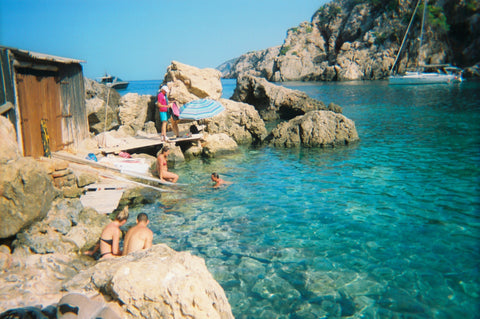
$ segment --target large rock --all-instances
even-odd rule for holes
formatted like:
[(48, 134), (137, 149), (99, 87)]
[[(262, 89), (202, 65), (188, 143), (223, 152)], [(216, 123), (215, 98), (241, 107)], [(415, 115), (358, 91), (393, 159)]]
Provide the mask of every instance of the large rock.
[(118, 114), (119, 110), (121, 96), (115, 89), (107, 87), (107, 86), (90, 79), (84, 78), (86, 106), (90, 131), (96, 134), (116, 128), (119, 124)]
[(205, 141), (203, 144), (203, 148), (202, 152), (203, 156), (210, 158), (216, 157), (222, 155), (227, 155), (236, 153), (238, 150), (238, 146), (236, 142), (230, 137), (224, 133), (219, 133), (217, 134), (207, 135), (204, 137)]
[(281, 46), (279, 55), (275, 59), (275, 67), (276, 71), (270, 79), (274, 81), (285, 81), (297, 79), (308, 79), (315, 78), (316, 74), (322, 72), (322, 64), (317, 62), (325, 59), (326, 42), (318, 28), (314, 28), (311, 23), (303, 22), (296, 28), (292, 28), (287, 31), (287, 37), (283, 45)]
[(301, 146), (306, 147), (332, 147), (349, 144), (359, 140), (358, 134), (355, 127), (355, 123), (341, 114), (336, 113), (329, 111), (313, 111), (301, 116), (299, 116), (287, 122), (280, 123), (271, 133), (267, 139), (271, 145), (278, 147), (284, 147), (288, 148)]
[(19, 151), (18, 146), (15, 129), (12, 123), (4, 116), (0, 116), (0, 150), (1, 148), (0, 157), (0, 165), (8, 162), (9, 161), (18, 159), (21, 155)]
[(93, 267), (80, 273), (65, 283), (64, 289), (68, 291), (90, 294), (94, 291), (106, 293), (115, 301), (122, 305), (125, 312), (125, 318), (233, 318), (230, 306), (223, 289), (214, 279), (207, 269), (204, 260), (187, 252), (176, 252), (165, 245), (159, 244), (146, 251), (139, 251), (120, 258), (110, 259), (98, 263)]
[(55, 202), (45, 218), (17, 234), (17, 238), (13, 243), (14, 248), (25, 247), (38, 254), (57, 253), (72, 253), (87, 250), (96, 243), (103, 229), (111, 221), (107, 216), (97, 213), (94, 209), (88, 208), (84, 209), (79, 199), (60, 199)]
[(236, 88), (232, 97), (233, 100), (242, 102), (254, 105), (259, 112), (261, 117), (267, 121), (281, 119), (288, 120), (313, 110), (326, 110), (327, 106), (322, 102), (312, 98), (302, 91), (294, 90), (273, 84), (262, 78), (246, 75), (238, 78)]
[(134, 132), (144, 129), (146, 122), (153, 121), (156, 108), (154, 101), (154, 97), (147, 95), (140, 95), (136, 93), (128, 93), (121, 98), (119, 112), (119, 117), (121, 125), (129, 126), (133, 128)]
[(206, 126), (205, 131), (211, 134), (221, 133), (225, 133), (234, 139), (239, 144), (245, 144), (258, 143), (264, 140), (267, 134), (264, 121), (260, 117), (258, 112), (253, 106), (248, 104), (225, 99), (221, 99), (220, 101), (226, 110), (218, 115), (206, 121)]
[(0, 165), (0, 238), (6, 238), (14, 235), (24, 228), (45, 217), (50, 207), (53, 200), (58, 194), (54, 187), (52, 178), (44, 168), (38, 162), (31, 158), (21, 158), (11, 163)]
[(89, 131), (96, 134), (111, 130), (117, 128), (119, 125), (118, 120), (118, 116), (114, 109), (106, 104), (107, 102), (97, 97), (86, 100), (86, 107), (89, 125)]
[(218, 70), (209, 68), (201, 69), (181, 63), (173, 60), (171, 64), (167, 69), (164, 79), (164, 83), (169, 83), (169, 87), (171, 90), (169, 96), (176, 99), (181, 104), (185, 103), (198, 98), (208, 98), (216, 100), (220, 99), (222, 95), (221, 74)]
[[(76, 275), (83, 269), (87, 269), (95, 263), (94, 259), (87, 257), (79, 257), (73, 254), (32, 254), (23, 249), (16, 249), (12, 254), (8, 254), (8, 268), (4, 271), (0, 271), (0, 313), (12, 308), (27, 307), (56, 305), (62, 296), (66, 294), (62, 289), (63, 281)], [(19, 317), (22, 318), (39, 318), (37, 317)]]
[(236, 59), (230, 60), (226, 62), (228, 65), (223, 64), (217, 68), (222, 70), (222, 76), (226, 78), (237, 78), (241, 75), (251, 75), (273, 80), (275, 73), (275, 58), (279, 55), (281, 46), (276, 46), (265, 50), (255, 51), (247, 53)]
[(85, 93), (85, 98), (86, 100), (94, 98), (98, 98), (106, 102), (108, 99), (108, 104), (116, 113), (120, 103), (121, 95), (115, 89), (107, 87), (107, 86), (96, 81), (84, 77)]

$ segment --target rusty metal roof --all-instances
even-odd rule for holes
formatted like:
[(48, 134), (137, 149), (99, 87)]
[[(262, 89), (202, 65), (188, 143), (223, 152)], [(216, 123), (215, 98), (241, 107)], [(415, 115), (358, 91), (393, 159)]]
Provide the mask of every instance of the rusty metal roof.
[(57, 56), (47, 54), (30, 51), (14, 48), (2, 46), (0, 46), (0, 48), (4, 48), (10, 50), (13, 54), (25, 57), (28, 57), (32, 59), (46, 61), (62, 63), (68, 64), (77, 63), (84, 63), (87, 61)]

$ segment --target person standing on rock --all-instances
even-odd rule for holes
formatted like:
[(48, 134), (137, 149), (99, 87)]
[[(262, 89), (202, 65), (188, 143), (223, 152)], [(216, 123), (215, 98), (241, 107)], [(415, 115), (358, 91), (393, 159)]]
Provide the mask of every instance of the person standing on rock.
[(124, 247), (123, 254), (124, 256), (132, 252), (152, 248), (153, 233), (147, 226), (149, 223), (148, 215), (144, 213), (139, 213), (137, 216), (137, 224), (133, 227), (128, 230), (124, 242)]
[(161, 124), (161, 137), (162, 141), (166, 141), (168, 140), (166, 134), (167, 126), (169, 117), (169, 113), (168, 111), (169, 107), (167, 94), (169, 93), (169, 88), (165, 85), (161, 86), (161, 87), (157, 97), (157, 105), (159, 109), (160, 118)]
[(159, 153), (157, 157), (157, 171), (161, 181), (168, 181), (174, 183), (176, 183), (179, 177), (177, 174), (168, 171), (168, 167), (167, 158), (170, 152), (170, 148), (168, 146), (164, 146)]
[(114, 221), (107, 225), (102, 232), (101, 236), (99, 241), (93, 250), (85, 252), (86, 255), (93, 255), (100, 247), (100, 259), (105, 259), (112, 258), (116, 256), (121, 256), (122, 252), (119, 247), (120, 247), (120, 239), (122, 235), (120, 228), (122, 226), (127, 222), (129, 215), (128, 205), (122, 211), (118, 213)]

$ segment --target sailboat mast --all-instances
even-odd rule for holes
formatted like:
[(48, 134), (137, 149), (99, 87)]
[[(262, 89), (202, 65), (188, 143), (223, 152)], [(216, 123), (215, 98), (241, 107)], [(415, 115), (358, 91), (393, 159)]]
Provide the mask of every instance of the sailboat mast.
[[(393, 71), (395, 67), (399, 57), (404, 45), (411, 26), (418, 8), (421, 1), (422, 0), (418, 0), (415, 8), (410, 20), (409, 24), (402, 41), (401, 45), (394, 62), (391, 68), (390, 73), (390, 75)], [(423, 29), (423, 23), (422, 25), (422, 31)]]
[(426, 13), (427, 3), (428, 0), (425, 0), (424, 2), (424, 6), (423, 11), (421, 28), (420, 39), (418, 54), (417, 61), (417, 69), (419, 68), (421, 56), (421, 52), (423, 39), (424, 27)]

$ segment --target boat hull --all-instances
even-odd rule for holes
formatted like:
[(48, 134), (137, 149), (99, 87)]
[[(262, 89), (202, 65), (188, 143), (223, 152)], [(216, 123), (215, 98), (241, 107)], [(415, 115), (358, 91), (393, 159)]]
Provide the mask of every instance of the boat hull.
[(389, 84), (398, 85), (407, 85), (430, 84), (444, 84), (460, 82), (463, 80), (458, 75), (452, 74), (431, 73), (413, 72), (408, 72), (404, 75), (395, 75), (389, 77)]
[(107, 83), (106, 85), (115, 89), (118, 90), (126, 89), (128, 87), (129, 83), (130, 82), (115, 82), (113, 83)]

